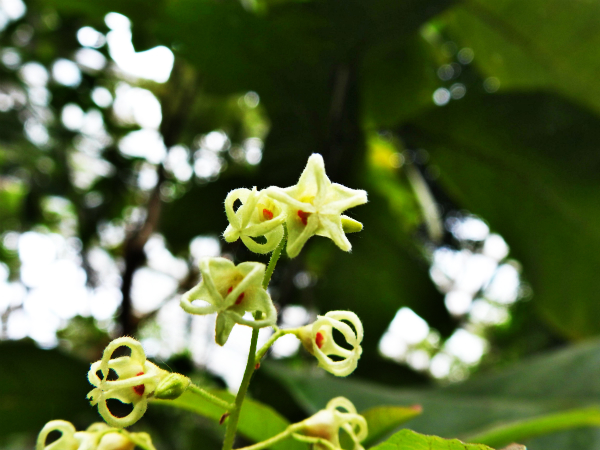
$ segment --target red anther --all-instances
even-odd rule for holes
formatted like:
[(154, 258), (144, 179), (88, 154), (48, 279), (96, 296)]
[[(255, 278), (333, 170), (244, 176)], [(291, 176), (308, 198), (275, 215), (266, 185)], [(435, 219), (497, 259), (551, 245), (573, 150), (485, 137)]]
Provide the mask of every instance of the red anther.
[(297, 214), (298, 216), (301, 220), (303, 224), (303, 225), (307, 225), (307, 220), (311, 213), (302, 211), (303, 210), (298, 210)]
[(231, 293), (233, 289), (233, 286), (229, 287), (229, 288), (227, 292), (227, 294)]
[(260, 367), (260, 362), (259, 362), (255, 364), (255, 370), (258, 370)]
[(242, 301), (244, 297), (245, 294), (242, 292), (238, 297), (235, 302), (236, 305), (239, 305)]
[(325, 336), (320, 332), (316, 333), (315, 342), (318, 348), (321, 349)]
[(231, 413), (226, 413), (222, 415), (219, 421), (219, 425), (222, 425), (226, 419), (230, 414)]
[(267, 220), (271, 220), (273, 217), (273, 212), (268, 209), (264, 208), (262, 212), (263, 213), (263, 217)]
[[(133, 387), (134, 392), (140, 396), (141, 396), (144, 394), (145, 388), (144, 384), (141, 384)], [(144, 375), (144, 372), (139, 372), (136, 376)]]

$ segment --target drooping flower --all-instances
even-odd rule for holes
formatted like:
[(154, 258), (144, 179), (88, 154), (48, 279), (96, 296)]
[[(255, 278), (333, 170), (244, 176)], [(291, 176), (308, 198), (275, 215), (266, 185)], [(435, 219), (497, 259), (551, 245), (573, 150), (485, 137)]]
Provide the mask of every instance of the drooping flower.
[[(324, 445), (315, 442), (316, 449), (328, 449), (342, 450), (339, 436), (341, 428), (347, 433), (353, 442), (353, 446), (351, 450), (364, 450), (363, 446), (359, 444), (368, 436), (368, 431), (366, 419), (357, 412), (353, 404), (347, 399), (343, 397), (338, 397), (329, 401), (325, 409), (318, 412), (307, 419), (299, 423), (292, 426), (299, 431), (291, 435), (296, 439), (305, 442), (310, 442), (310, 438), (320, 438), (328, 443)], [(305, 437), (309, 437), (308, 441)]]
[[(56, 420), (48, 422), (43, 428), (38, 436), (36, 446), (36, 450), (132, 450), (137, 446), (144, 450), (155, 450), (150, 437), (147, 433), (142, 432), (138, 433), (130, 433), (125, 430), (117, 428), (113, 428), (103, 423), (97, 423), (93, 424), (85, 431), (81, 431), (77, 432), (74, 426), (69, 422), (61, 420)], [(61, 431), (61, 437), (50, 444), (46, 445), (46, 440), (49, 434), (54, 431)]]
[[(347, 376), (355, 370), (362, 352), (363, 326), (357, 315), (350, 311), (332, 311), (322, 316), (318, 316), (316, 321), (298, 329), (297, 335), (307, 350), (317, 358), (320, 367), (337, 376)], [(345, 349), (335, 342), (333, 336), (333, 329), (340, 331), (350, 346), (352, 346), (352, 350)], [(329, 357), (334, 355), (344, 359), (336, 361)], [(345, 323), (343, 321), (349, 322), (354, 328)]]
[(315, 234), (330, 238), (341, 249), (345, 251), (351, 251), (351, 245), (344, 232), (344, 224), (348, 231), (358, 231), (363, 227), (359, 222), (342, 215), (344, 211), (350, 208), (367, 202), (367, 193), (363, 190), (355, 190), (336, 183), (332, 183), (326, 175), (322, 156), (314, 153), (309, 159), (306, 167), (300, 177), (298, 183), (294, 186), (283, 189), (275, 187), (271, 187), (266, 190), (266, 194), (284, 205), (287, 218), (288, 237), (287, 252), (289, 257), (296, 257), (308, 239)]
[[(188, 313), (201, 315), (217, 313), (216, 328), (216, 341), (220, 346), (225, 344), (235, 323), (256, 328), (260, 328), (276, 324), (277, 314), (271, 299), (262, 284), (266, 268), (264, 264), (253, 262), (247, 262), (236, 265), (228, 259), (217, 257), (205, 258), (200, 261), (201, 282), (195, 287), (183, 295), (180, 302), (182, 308)], [(253, 320), (243, 318), (246, 312), (261, 313), (261, 317)], [(201, 301), (205, 304), (194, 304), (193, 301)]]
[[(98, 411), (107, 423), (114, 427), (128, 427), (140, 419), (146, 411), (149, 397), (153, 395), (159, 384), (171, 374), (161, 369), (151, 362), (146, 360), (145, 353), (140, 343), (131, 337), (122, 337), (112, 341), (105, 349), (101, 360), (92, 364), (88, 373), (88, 380), (95, 387), (88, 395), (91, 405), (98, 405)], [(107, 405), (108, 399), (116, 399), (123, 403), (134, 405), (132, 410), (126, 417), (117, 417), (112, 414)], [(131, 352), (130, 356), (122, 356), (111, 360), (113, 352), (118, 348), (123, 346), (129, 348)]]
[[(258, 192), (255, 186), (252, 190), (242, 188), (231, 191), (226, 198), (225, 203), (226, 214), (230, 223), (224, 233), (224, 237), (227, 242), (235, 242), (239, 237), (249, 249), (256, 253), (267, 253), (273, 250), (283, 237), (283, 229), (282, 224), (286, 218), (285, 214), (280, 205), (263, 191)], [(243, 204), (234, 212), (234, 205), (238, 199)], [(260, 243), (252, 238), (265, 237), (266, 242)]]

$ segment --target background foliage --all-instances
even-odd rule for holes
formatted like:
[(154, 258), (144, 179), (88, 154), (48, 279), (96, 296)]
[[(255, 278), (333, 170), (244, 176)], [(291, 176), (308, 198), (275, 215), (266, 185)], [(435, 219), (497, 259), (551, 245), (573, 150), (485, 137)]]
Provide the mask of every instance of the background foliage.
[[(597, 80), (600, 31), (596, 24), (600, 6), (590, 1), (442, 0), (420, 1), (360, 0), (204, 0), (138, 1), (30, 0), (25, 13), (11, 18), (11, 2), (4, 0), (0, 41), (0, 255), (7, 276), (1, 292), (0, 447), (25, 448), (48, 419), (71, 419), (81, 428), (96, 416), (85, 402), (87, 363), (96, 359), (111, 335), (140, 335), (153, 326), (156, 311), (137, 312), (131, 302), (136, 273), (149, 264), (148, 243), (159, 233), (170, 252), (190, 269), (175, 287), (180, 293), (198, 281), (189, 243), (198, 236), (218, 236), (227, 226), (222, 203), (231, 188), (293, 184), (311, 152), (322, 153), (331, 180), (369, 192), (369, 203), (351, 212), (366, 228), (352, 237), (353, 253), (343, 254), (316, 237), (298, 259), (283, 261), (274, 278), (277, 306), (301, 305), (314, 313), (346, 308), (359, 314), (366, 330), (363, 357), (354, 376), (341, 382), (318, 374), (302, 353), (259, 370), (252, 394), (292, 422), (323, 406), (334, 393), (350, 397), (360, 410), (383, 404), (423, 405), (424, 413), (406, 424), (411, 429), (450, 438), (466, 438), (501, 423), (598, 404), (598, 342), (579, 343), (599, 333), (600, 190), (599, 185), (600, 94)], [(399, 308), (408, 306), (438, 332), (442, 342), (469, 321), (467, 315), (451, 315), (429, 273), (436, 248), (481, 250), (481, 241), (460, 242), (450, 225), (454, 217), (478, 216), (503, 237), (522, 270), (521, 301), (512, 306), (508, 320), (479, 332), (489, 343), (482, 360), (441, 381), (380, 355), (379, 342)], [(119, 308), (113, 321), (78, 316), (60, 322), (59, 348), (41, 350), (29, 339), (11, 343), (11, 322), (31, 301), (9, 303), (9, 290), (24, 280), (17, 238), (30, 230), (43, 234), (57, 233), (70, 239), (90, 290), (106, 282), (91, 261), (90, 252), (101, 247), (118, 268)], [(114, 11), (131, 19), (133, 43), (137, 52), (164, 45), (176, 59), (169, 80), (163, 83), (128, 75), (112, 61), (108, 45), (95, 46), (108, 63), (95, 69), (76, 58), (82, 47), (76, 36), (81, 27), (92, 27), (103, 35), (110, 31), (104, 17)], [(124, 152), (121, 139), (145, 126), (137, 120), (124, 120), (108, 104), (101, 108), (91, 95), (100, 86), (115, 96), (123, 82), (149, 90), (160, 103), (162, 117), (158, 130), (170, 157), (151, 158), (146, 147)], [(156, 405), (138, 428), (150, 430), (161, 449), (218, 448), (222, 431), (214, 422)], [(528, 448), (596, 448), (600, 436), (594, 427), (527, 440)], [(39, 63), (53, 74), (59, 59), (78, 61), (81, 80), (70, 87), (52, 78), (35, 86), (23, 71), (27, 64)], [(192, 361), (189, 350), (174, 353), (166, 365), (218, 386), (223, 380)], [(69, 126), (63, 117), (66, 105), (76, 105), (101, 127)], [(170, 158), (177, 145), (195, 174), (178, 175)], [(240, 243), (222, 245), (222, 251), (240, 261), (254, 258)], [(206, 154), (206, 135), (218, 129), (228, 145)], [(106, 244), (106, 227), (121, 230), (122, 239)], [(104, 166), (86, 183), (79, 177)], [(298, 283), (298, 274), (310, 274), (310, 283)], [(467, 381), (445, 385), (475, 372)], [(34, 289), (24, 281), (25, 295)]]

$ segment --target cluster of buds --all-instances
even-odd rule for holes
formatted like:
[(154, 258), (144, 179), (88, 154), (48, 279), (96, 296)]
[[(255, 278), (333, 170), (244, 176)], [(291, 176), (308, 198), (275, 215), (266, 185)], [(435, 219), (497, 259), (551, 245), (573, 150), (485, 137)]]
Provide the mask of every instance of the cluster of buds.
[[(297, 330), (296, 334), (301, 341), (306, 350), (315, 356), (319, 362), (319, 366), (336, 376), (347, 376), (355, 370), (362, 352), (363, 326), (357, 315), (350, 311), (332, 311), (322, 316), (318, 316), (316, 321)], [(333, 329), (339, 330), (352, 349), (343, 348), (335, 342), (333, 335)], [(341, 360), (334, 361), (331, 356), (341, 357)], [(351, 327), (343, 321), (350, 322)]]
[[(149, 398), (170, 399), (176, 398), (184, 392), (190, 384), (190, 380), (182, 375), (165, 371), (146, 359), (145, 353), (140, 343), (131, 337), (122, 337), (112, 341), (105, 349), (101, 360), (92, 364), (88, 373), (88, 380), (95, 387), (88, 395), (91, 405), (98, 405), (98, 410), (100, 414), (109, 425), (120, 428), (129, 426), (138, 421), (146, 411)], [(117, 417), (112, 414), (107, 405), (109, 399), (115, 399), (123, 403), (133, 405), (133, 409), (126, 417)], [(132, 351), (130, 355), (111, 359), (113, 352), (120, 347), (127, 347)], [(113, 380), (108, 380), (111, 370), (117, 378)]]
[[(142, 432), (138, 433), (130, 433), (125, 430), (110, 427), (104, 423), (97, 423), (93, 424), (85, 431), (81, 431), (77, 432), (74, 426), (69, 422), (61, 420), (55, 420), (47, 423), (42, 429), (38, 436), (36, 446), (36, 450), (133, 450), (136, 446), (144, 450), (155, 450), (150, 437), (147, 433)], [(51, 443), (46, 446), (46, 441), (49, 434), (58, 430), (61, 434), (60, 438)]]
[[(262, 285), (266, 268), (264, 264), (256, 262), (247, 262), (236, 265), (228, 259), (217, 257), (205, 258), (200, 261), (201, 282), (181, 297), (180, 306), (188, 313), (201, 315), (217, 313), (215, 339), (220, 346), (225, 344), (235, 324), (247, 325), (253, 328), (260, 328), (275, 325), (277, 318), (277, 313), (270, 297)], [(245, 312), (260, 313), (261, 317), (254, 320), (244, 318)]]
[[(230, 224), (224, 232), (225, 241), (233, 242), (240, 238), (250, 250), (259, 253), (268, 253), (276, 247), (282, 236), (284, 222), (288, 231), (287, 254), (292, 258), (298, 255), (308, 239), (314, 235), (329, 237), (341, 250), (350, 251), (351, 245), (344, 232), (361, 231), (362, 224), (342, 214), (345, 210), (367, 202), (367, 193), (362, 190), (356, 190), (331, 182), (326, 175), (322, 156), (314, 153), (309, 159), (306, 167), (296, 185), (286, 188), (270, 187), (262, 191), (243, 189), (234, 190), (227, 197), (225, 203), (226, 213)], [(234, 212), (234, 203), (239, 199), (243, 204)], [(260, 244), (254, 238), (265, 237), (266, 243)]]
[(314, 444), (316, 449), (321, 450), (342, 450), (340, 442), (340, 431), (343, 429), (352, 441), (353, 445), (352, 450), (364, 450), (363, 446), (359, 444), (368, 436), (368, 431), (366, 419), (357, 412), (353, 404), (347, 399), (343, 397), (338, 397), (329, 401), (325, 408), (302, 422), (292, 425), (294, 432), (292, 436), (297, 440)]

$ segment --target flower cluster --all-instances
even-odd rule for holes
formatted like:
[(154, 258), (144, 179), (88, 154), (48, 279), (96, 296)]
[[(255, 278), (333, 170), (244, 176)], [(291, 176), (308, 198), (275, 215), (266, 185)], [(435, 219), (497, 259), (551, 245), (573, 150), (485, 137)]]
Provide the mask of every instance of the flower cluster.
[[(267, 253), (274, 249), (283, 235), (282, 225), (284, 222), (289, 234), (287, 246), (287, 253), (290, 258), (297, 256), (308, 239), (314, 235), (329, 237), (341, 250), (350, 251), (351, 245), (344, 232), (360, 231), (362, 227), (361, 223), (341, 214), (346, 210), (367, 202), (367, 193), (362, 190), (356, 190), (331, 182), (325, 172), (323, 158), (318, 154), (313, 154), (309, 159), (306, 167), (296, 185), (287, 188), (271, 187), (263, 191), (240, 189), (234, 190), (228, 195), (225, 203), (226, 213), (230, 224), (224, 232), (225, 241), (232, 242), (240, 238), (250, 250), (259, 253)], [(234, 202), (239, 199), (243, 204), (234, 212)], [(261, 244), (253, 238), (265, 237), (266, 242)]]
[(363, 446), (359, 444), (367, 437), (368, 433), (367, 423), (364, 417), (358, 414), (353, 404), (347, 399), (343, 397), (338, 397), (329, 401), (325, 409), (318, 412), (304, 421), (294, 425), (294, 429), (298, 431), (291, 436), (298, 440), (315, 444), (316, 449), (342, 450), (339, 437), (340, 430), (344, 430), (352, 440), (353, 444), (352, 450), (364, 450)]
[[(299, 329), (297, 335), (306, 349), (317, 358), (321, 367), (336, 376), (347, 376), (355, 370), (362, 352), (363, 326), (357, 315), (350, 311), (332, 311), (322, 316), (318, 316), (316, 321)], [(352, 349), (348, 350), (335, 343), (333, 336), (333, 329), (340, 331)], [(344, 359), (335, 361), (329, 356), (337, 356)], [(349, 322), (353, 327), (348, 326), (344, 321)]]
[[(355, 370), (362, 351), (363, 327), (358, 317), (351, 311), (332, 311), (318, 317), (314, 323), (292, 330), (281, 330), (276, 327), (277, 313), (266, 287), (287, 237), (287, 255), (295, 258), (310, 237), (316, 235), (328, 237), (342, 250), (349, 251), (352, 247), (344, 233), (361, 231), (362, 224), (342, 214), (346, 209), (366, 203), (366, 191), (350, 189), (330, 181), (325, 173), (323, 157), (313, 153), (296, 185), (287, 188), (271, 187), (264, 190), (237, 189), (229, 193), (224, 203), (229, 224), (223, 235), (229, 243), (240, 238), (250, 250), (259, 253), (271, 252), (280, 245), (272, 258), (268, 272), (265, 265), (257, 262), (246, 262), (236, 265), (228, 259), (217, 257), (201, 259), (200, 266), (201, 282), (182, 296), (180, 304), (187, 313), (203, 315), (216, 313), (216, 341), (220, 346), (226, 343), (235, 324), (245, 325), (256, 329), (273, 325), (275, 332), (269, 340), (256, 354), (252, 352), (244, 379), (248, 380), (260, 359), (276, 339), (286, 334), (295, 334), (324, 369), (337, 376), (346, 376)], [(235, 402), (231, 403), (191, 383), (190, 379), (180, 374), (167, 372), (148, 361), (140, 343), (131, 337), (121, 337), (111, 342), (105, 349), (101, 360), (91, 364), (87, 379), (95, 387), (88, 393), (88, 398), (108, 424), (98, 423), (79, 433), (71, 423), (60, 420), (49, 422), (39, 433), (36, 450), (132, 450), (137, 446), (145, 450), (155, 450), (147, 433), (129, 433), (121, 428), (132, 425), (142, 417), (150, 399), (174, 400), (187, 390), (225, 411), (221, 419), (229, 418), (224, 447), (231, 450), (240, 413), (246, 385), (241, 387)], [(340, 431), (344, 431), (353, 442), (352, 450), (364, 450), (360, 443), (367, 435), (367, 424), (348, 399), (339, 397), (330, 401), (325, 409), (303, 421), (289, 426), (284, 432), (251, 447), (256, 450), (290, 437), (311, 444), (318, 450), (341, 450)], [(132, 406), (132, 411), (124, 417), (117, 417), (109, 409), (107, 401), (113, 399)], [(334, 329), (342, 334), (350, 348), (341, 347), (334, 339)], [(60, 438), (47, 445), (47, 437), (53, 430), (61, 433)], [(129, 356), (112, 357), (120, 347), (129, 348)], [(255, 349), (258, 333), (253, 332), (251, 349)], [(235, 209), (238, 200), (242, 205)]]
[[(186, 377), (178, 374), (173, 374), (161, 369), (146, 359), (145, 353), (140, 343), (131, 337), (122, 337), (112, 341), (105, 349), (101, 360), (92, 364), (88, 373), (88, 380), (95, 387), (88, 395), (91, 405), (98, 405), (98, 411), (107, 423), (112, 426), (121, 428), (130, 426), (141, 418), (146, 411), (149, 397), (154, 396), (158, 398), (174, 398), (184, 392), (190, 382)], [(107, 405), (108, 399), (115, 399), (123, 403), (132, 404), (134, 409), (125, 417), (117, 417), (112, 414)], [(130, 356), (123, 356), (111, 360), (113, 352), (120, 347), (128, 347), (131, 352)], [(115, 380), (109, 380), (110, 372), (114, 372)]]
[[(85, 431), (81, 431), (77, 432), (74, 426), (69, 422), (61, 420), (55, 420), (47, 423), (42, 429), (38, 436), (36, 446), (36, 450), (132, 450), (137, 446), (144, 450), (155, 450), (150, 437), (147, 433), (130, 433), (125, 430), (110, 427), (103, 423), (94, 423)], [(46, 441), (49, 434), (54, 431), (59, 431), (61, 434), (60, 438), (51, 443), (46, 446)]]
[[(206, 314), (217, 313), (216, 328), (216, 341), (220, 346), (225, 344), (235, 323), (257, 328), (275, 325), (277, 318), (277, 314), (271, 299), (262, 284), (266, 268), (264, 264), (253, 262), (247, 262), (237, 265), (225, 258), (205, 258), (200, 261), (201, 282), (195, 287), (183, 295), (180, 302), (182, 308), (189, 313), (202, 315)], [(261, 318), (253, 320), (243, 318), (246, 312), (261, 313)]]

